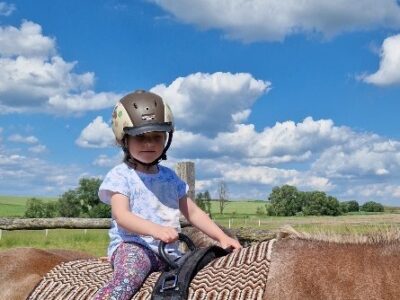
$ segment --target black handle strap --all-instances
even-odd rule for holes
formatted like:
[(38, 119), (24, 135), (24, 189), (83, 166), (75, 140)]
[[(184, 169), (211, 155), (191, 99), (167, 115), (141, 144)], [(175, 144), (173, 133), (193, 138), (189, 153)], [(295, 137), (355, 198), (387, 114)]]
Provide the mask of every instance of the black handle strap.
[[(160, 256), (167, 265), (172, 269), (177, 269), (179, 265), (169, 258), (165, 251), (165, 246), (168, 244), (161, 240), (158, 247), (158, 251)], [(178, 239), (186, 244), (190, 251), (193, 251), (197, 249), (197, 248), (193, 242), (187, 235), (180, 233), (178, 235)]]

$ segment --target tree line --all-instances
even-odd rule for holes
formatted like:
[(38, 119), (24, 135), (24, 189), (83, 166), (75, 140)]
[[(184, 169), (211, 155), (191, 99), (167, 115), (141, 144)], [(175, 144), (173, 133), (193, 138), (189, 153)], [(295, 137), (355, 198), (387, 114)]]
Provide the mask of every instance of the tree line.
[(268, 198), (266, 205), (266, 210), (268, 215), (273, 216), (318, 215), (338, 216), (344, 213), (363, 211), (366, 212), (383, 212), (384, 208), (382, 204), (374, 201), (369, 201), (360, 206), (358, 202), (354, 200), (340, 202), (335, 197), (328, 195), (324, 192), (320, 191), (311, 191), (309, 192), (299, 191), (296, 187), (288, 185), (284, 185), (280, 187), (274, 187)]
[(28, 218), (41, 218), (64, 217), (76, 217), (99, 218), (107, 218), (111, 217), (111, 206), (101, 202), (98, 196), (98, 190), (102, 180), (95, 178), (82, 178), (79, 182), (79, 186), (75, 189), (69, 190), (60, 196), (57, 201), (50, 201), (46, 202), (40, 199), (34, 198), (27, 199), (26, 210), (24, 216)]
[[(356, 200), (340, 202), (334, 197), (328, 195), (324, 192), (320, 191), (315, 191), (307, 192), (299, 191), (296, 187), (288, 185), (284, 185), (280, 187), (274, 187), (267, 199), (265, 206), (265, 210), (261, 207), (257, 208), (256, 214), (260, 215), (266, 213), (271, 216), (319, 215), (325, 215), (336, 216), (345, 213), (362, 211), (369, 212), (383, 212), (384, 208), (382, 204), (373, 201), (369, 201), (360, 206)], [(111, 217), (111, 206), (101, 202), (98, 196), (98, 190), (102, 180), (95, 178), (82, 178), (79, 182), (79, 186), (75, 189), (69, 190), (63, 194), (55, 201), (46, 201), (36, 198), (31, 198), (27, 200), (26, 209), (24, 216), (30, 218), (74, 217), (103, 218), (107, 218)], [(199, 207), (211, 216), (211, 199), (209, 191), (205, 191), (197, 194), (194, 200)], [(224, 209), (228, 201), (228, 188), (226, 182), (220, 182), (217, 189), (219, 206), (219, 213), (223, 214)]]

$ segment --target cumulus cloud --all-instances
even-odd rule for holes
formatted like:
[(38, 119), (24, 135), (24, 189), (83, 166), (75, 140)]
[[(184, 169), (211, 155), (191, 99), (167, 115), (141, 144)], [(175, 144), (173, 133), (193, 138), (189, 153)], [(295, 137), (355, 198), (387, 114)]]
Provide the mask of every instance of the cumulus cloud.
[(170, 105), (176, 119), (179, 129), (190, 131), (194, 133), (201, 133), (212, 136), (219, 132), (228, 130), (233, 128), (234, 124), (247, 118), (250, 113), (250, 108), (258, 98), (269, 90), (271, 83), (267, 81), (254, 79), (251, 74), (245, 73), (238, 73), (234, 74), (230, 73), (217, 72), (212, 74), (204, 73), (199, 73), (191, 74), (186, 77), (180, 77), (173, 81), (170, 85), (160, 84), (150, 90), (162, 96), (166, 101)]
[(90, 148), (102, 148), (116, 144), (115, 143), (115, 138), (111, 128), (108, 124), (104, 122), (102, 117), (98, 116), (85, 128), (82, 131), (75, 143), (81, 147)]
[(38, 154), (43, 153), (47, 151), (47, 147), (44, 145), (38, 144), (40, 145), (32, 146), (34, 147), (29, 147), (28, 150), (29, 151), (33, 153)]
[(91, 110), (96, 110), (112, 106), (121, 95), (113, 93), (95, 93), (93, 89), (95, 79), (94, 74), (90, 72), (79, 74), (72, 72), (77, 62), (67, 62), (57, 53), (55, 39), (43, 35), (41, 25), (28, 21), (24, 21), (19, 28), (11, 26), (0, 27), (0, 110), (2, 114), (32, 112), (42, 112), (54, 114), (79, 114)]
[(391, 198), (395, 197), (400, 199), (400, 185), (396, 184), (378, 183), (374, 183), (370, 184), (361, 186), (349, 187), (345, 194), (350, 198), (352, 197), (359, 198), (361, 195), (365, 199), (369, 200), (377, 198), (384, 199)]
[(238, 0), (223, 0), (219, 1), (207, 0), (192, 1), (178, 0), (150, 0), (158, 5), (184, 23), (193, 24), (203, 29), (221, 29), (228, 38), (241, 40), (246, 42), (261, 41), (280, 41), (288, 36), (296, 34), (320, 34), (326, 37), (330, 37), (346, 31), (363, 30), (382, 28), (391, 28), (398, 29), (400, 25), (400, 8), (397, 0), (353, 0), (349, 1), (343, 0), (336, 1), (324, 0), (307, 0), (303, 1), (291, 0), (282, 1), (278, 0), (252, 0), (248, 1)]
[(278, 122), (272, 127), (267, 127), (257, 132), (253, 124), (237, 124), (232, 131), (219, 132), (216, 136), (211, 138), (204, 135), (183, 131), (176, 132), (172, 149), (175, 156), (182, 156), (187, 158), (206, 157), (215, 157), (228, 156), (236, 160), (245, 160), (247, 163), (255, 165), (264, 164), (275, 164), (307, 160), (311, 158), (313, 154), (318, 154), (333, 145), (345, 143), (352, 139), (355, 133), (348, 128), (335, 126), (332, 120), (314, 120), (310, 117), (306, 117), (302, 122), (296, 123), (292, 121)]
[(380, 53), (381, 60), (378, 71), (374, 73), (369, 75), (365, 75), (361, 76), (361, 79), (368, 83), (380, 86), (385, 86), (389, 85), (400, 84), (400, 34), (393, 36), (389, 37), (384, 40)]
[(104, 155), (100, 155), (93, 161), (93, 165), (97, 166), (102, 167), (112, 168), (113, 167), (119, 163), (121, 163), (123, 158), (123, 153), (121, 150), (117, 155), (111, 156), (112, 157), (102, 154)]
[(313, 164), (312, 168), (320, 173), (333, 178), (337, 177), (354, 178), (391, 176), (389, 177), (398, 176), (400, 169), (400, 141), (387, 140), (375, 135), (354, 136), (351, 142), (336, 145), (325, 150), (322, 154)]
[(34, 136), (27, 136), (25, 137), (19, 134), (14, 134), (8, 137), (8, 139), (9, 141), (19, 143), (34, 144), (38, 143), (38, 139)]
[(0, 189), (2, 193), (9, 194), (34, 195), (41, 195), (58, 194), (63, 191), (77, 187), (78, 180), (83, 174), (81, 170), (75, 166), (62, 166), (33, 157), (19, 154), (0, 147)]
[(5, 2), (0, 2), (0, 16), (9, 16), (14, 12), (16, 8), (14, 4), (10, 4)]
[[(219, 180), (223, 179), (232, 186), (236, 197), (246, 197), (245, 192), (260, 195), (267, 189), (284, 184), (294, 185), (304, 190), (324, 190), (343, 199), (352, 199), (356, 192), (364, 189), (370, 193), (359, 193), (357, 200), (365, 201), (367, 196), (379, 201), (400, 198), (396, 184), (400, 179), (400, 141), (386, 138), (372, 133), (354, 131), (348, 127), (335, 125), (332, 120), (316, 120), (309, 117), (298, 123), (292, 121), (280, 122), (271, 127), (267, 127), (257, 132), (252, 124), (237, 124), (233, 131), (219, 133), (213, 137), (181, 131), (177, 132), (170, 153), (174, 158), (187, 159), (195, 162), (198, 173), (199, 188), (213, 190)], [(385, 197), (375, 188), (371, 189), (371, 182), (386, 181), (379, 186), (385, 189)]]
[(315, 189), (325, 191), (329, 190), (333, 187), (328, 178), (318, 177), (306, 172), (302, 172), (292, 169), (285, 169), (271, 168), (263, 166), (244, 166), (236, 165), (224, 172), (224, 177), (231, 181), (241, 183), (249, 182), (250, 183), (255, 182), (262, 183), (266, 185), (279, 185), (288, 184), (308, 189)]

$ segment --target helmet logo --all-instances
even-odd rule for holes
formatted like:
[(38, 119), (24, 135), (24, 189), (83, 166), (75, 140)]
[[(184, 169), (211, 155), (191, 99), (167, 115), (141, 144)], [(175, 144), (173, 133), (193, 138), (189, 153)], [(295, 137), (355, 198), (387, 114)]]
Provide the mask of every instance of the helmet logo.
[(155, 118), (155, 114), (143, 114), (141, 118), (143, 119), (141, 120), (147, 121), (154, 120)]

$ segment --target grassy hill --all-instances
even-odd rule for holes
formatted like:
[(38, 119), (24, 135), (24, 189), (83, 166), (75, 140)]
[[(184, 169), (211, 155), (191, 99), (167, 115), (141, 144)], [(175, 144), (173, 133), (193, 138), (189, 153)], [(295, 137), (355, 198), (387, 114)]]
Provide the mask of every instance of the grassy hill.
[[(20, 217), (24, 215), (26, 201), (33, 197), (19, 196), (0, 196), (0, 217)], [(53, 201), (57, 199), (58, 198), (38, 197), (36, 198), (41, 199), (47, 201)]]

